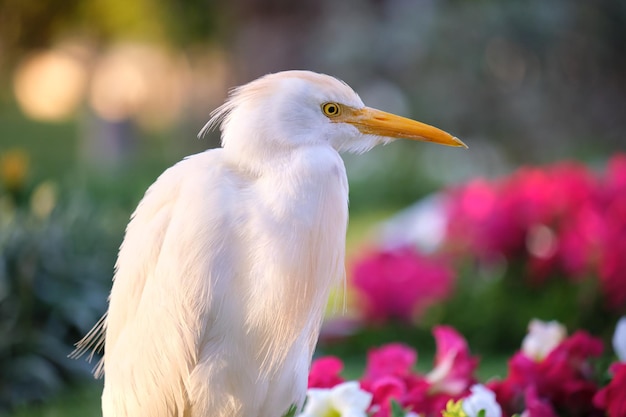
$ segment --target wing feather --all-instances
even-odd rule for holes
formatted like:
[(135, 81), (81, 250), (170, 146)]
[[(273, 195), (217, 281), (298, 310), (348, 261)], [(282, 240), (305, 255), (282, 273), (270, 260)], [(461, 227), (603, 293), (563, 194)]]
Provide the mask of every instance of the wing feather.
[(103, 394), (103, 416), (149, 415), (156, 417), (182, 416), (188, 414), (190, 405), (188, 381), (198, 359), (199, 345), (216, 312), (212, 300), (216, 280), (229, 280), (234, 271), (223, 268), (223, 260), (227, 255), (230, 229), (225, 227), (227, 210), (218, 210), (217, 204), (227, 204), (231, 194), (228, 184), (218, 181), (222, 169), (221, 150), (213, 150), (189, 157), (163, 173), (148, 190), (132, 217), (119, 253), (107, 314), (79, 344), (76, 353), (87, 351), (90, 345), (98, 348), (106, 338), (104, 357), (96, 372), (105, 372), (105, 388)]

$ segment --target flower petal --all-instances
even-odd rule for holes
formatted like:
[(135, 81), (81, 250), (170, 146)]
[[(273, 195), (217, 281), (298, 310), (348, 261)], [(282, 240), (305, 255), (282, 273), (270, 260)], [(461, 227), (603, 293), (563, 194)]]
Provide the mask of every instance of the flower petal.
[(464, 399), (462, 403), (463, 411), (470, 417), (477, 417), (482, 409), (485, 411), (484, 417), (502, 417), (502, 411), (500, 406), (496, 401), (495, 393), (483, 385), (481, 384), (475, 384), (470, 389), (472, 394)]
[(565, 339), (566, 335), (566, 330), (563, 325), (556, 321), (545, 322), (534, 318), (529, 325), (528, 333), (523, 340), (522, 345), (522, 352), (528, 357), (537, 361), (541, 361)]
[(615, 353), (621, 362), (626, 362), (626, 315), (618, 321), (613, 337), (612, 342)]
[(355, 381), (351, 381), (349, 382), (345, 382), (334, 387), (331, 392), (332, 399), (332, 403), (335, 409), (340, 412), (342, 416), (350, 412), (361, 411), (365, 416), (365, 412), (370, 405), (372, 397), (373, 395), (360, 389), (359, 383)]
[(317, 416), (322, 416), (327, 414), (332, 409), (331, 396), (331, 391), (327, 389), (309, 389), (307, 392), (307, 400), (303, 411), (300, 417)]

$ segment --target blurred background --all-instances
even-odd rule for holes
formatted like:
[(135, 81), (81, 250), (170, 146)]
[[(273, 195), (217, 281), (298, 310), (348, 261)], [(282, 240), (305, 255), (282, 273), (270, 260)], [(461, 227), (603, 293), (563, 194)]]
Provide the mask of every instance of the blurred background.
[[(527, 280), (524, 266), (529, 257), (552, 259), (558, 247), (560, 229), (548, 220), (523, 224), (521, 251), (508, 252), (489, 246), (489, 254), (460, 252), (458, 240), (441, 237), (450, 219), (441, 219), (442, 196), (475, 195), (477, 179), (482, 179), (483, 191), (497, 199), (499, 190), (527, 174), (530, 165), (545, 184), (569, 174), (554, 169), (567, 160), (586, 178), (593, 213), (600, 219), (607, 208), (622, 207), (623, 165), (618, 153), (626, 151), (626, 3), (617, 0), (502, 2), (498, 1), (346, 0), (228, 0), (66, 0), (62, 1), (2, 0), (0, 12), (0, 415), (32, 416), (99, 416), (101, 382), (90, 379), (91, 363), (66, 359), (74, 344), (104, 312), (116, 255), (128, 218), (148, 186), (166, 168), (186, 155), (219, 145), (215, 132), (200, 140), (196, 136), (214, 108), (223, 102), (228, 89), (270, 72), (301, 68), (331, 74), (349, 83), (368, 105), (421, 120), (455, 134), (470, 146), (469, 152), (399, 141), (361, 156), (344, 155), (351, 185), (347, 314), (330, 314), (319, 349), (358, 361), (369, 346), (399, 339), (420, 348), (420, 358), (432, 357), (431, 325), (443, 322), (457, 326), (480, 356), (496, 359), (484, 361), (490, 370), (504, 367), (504, 358), (518, 346), (529, 320), (536, 316), (586, 328), (604, 337), (609, 334), (616, 317), (625, 312), (626, 298), (606, 301), (606, 268), (593, 269), (597, 258), (608, 262), (609, 255), (590, 256), (586, 270), (550, 269), (551, 280)], [(402, 312), (377, 311), (368, 279), (378, 280), (395, 267), (402, 278), (398, 294), (415, 283), (418, 294)], [(445, 289), (425, 279), (433, 253), (446, 260)], [(621, 272), (611, 278), (612, 291), (619, 291), (626, 278)], [(616, 232), (625, 252), (623, 224), (603, 226)], [(555, 192), (548, 196), (565, 202), (570, 194)], [(397, 259), (402, 261), (379, 273), (377, 268)], [(394, 215), (417, 202), (412, 211)], [(417, 224), (428, 225), (406, 235)]]

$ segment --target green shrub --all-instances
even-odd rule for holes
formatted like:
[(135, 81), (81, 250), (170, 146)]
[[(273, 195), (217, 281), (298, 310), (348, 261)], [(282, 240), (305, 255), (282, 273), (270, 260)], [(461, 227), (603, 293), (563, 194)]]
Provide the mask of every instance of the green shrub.
[(17, 200), (9, 193), (0, 194), (0, 335), (0, 368), (3, 375), (0, 379), (0, 412), (21, 403), (42, 400), (68, 383), (88, 376), (92, 366), (87, 362), (68, 359), (67, 355), (73, 350), (73, 344), (93, 326), (105, 310), (115, 257), (126, 219), (110, 208), (99, 207), (86, 196), (74, 193), (57, 202), (54, 184), (44, 183), (35, 189), (28, 197)]

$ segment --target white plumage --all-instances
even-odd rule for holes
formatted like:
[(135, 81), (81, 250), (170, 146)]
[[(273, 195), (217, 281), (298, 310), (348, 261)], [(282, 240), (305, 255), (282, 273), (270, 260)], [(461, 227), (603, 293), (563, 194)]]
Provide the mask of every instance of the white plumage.
[(345, 169), (338, 151), (363, 152), (393, 137), (407, 137), (463, 147), (463, 143), (435, 128), (366, 107), (349, 86), (331, 77), (304, 71), (291, 71), (269, 75), (234, 90), (227, 102), (214, 112), (205, 129), (220, 125), (222, 133), (222, 148), (190, 156), (164, 172), (149, 189), (133, 215), (119, 253), (108, 311), (99, 325), (79, 343), (78, 354), (105, 341), (104, 365), (105, 382), (102, 401), (103, 417), (147, 416), (152, 417), (281, 417), (293, 404), (301, 405), (305, 396), (308, 371), (330, 287), (343, 278), (348, 189)]

